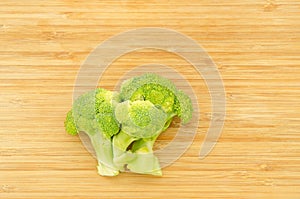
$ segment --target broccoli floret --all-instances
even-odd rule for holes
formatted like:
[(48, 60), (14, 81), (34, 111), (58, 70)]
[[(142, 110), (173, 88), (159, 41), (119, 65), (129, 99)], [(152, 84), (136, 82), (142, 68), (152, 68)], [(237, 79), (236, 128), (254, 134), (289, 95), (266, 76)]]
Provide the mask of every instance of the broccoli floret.
[(77, 135), (78, 133), (76, 125), (73, 117), (73, 113), (71, 109), (67, 114), (66, 118), (64, 123), (66, 132), (71, 135)]
[(152, 103), (166, 112), (168, 116), (168, 119), (166, 124), (166, 128), (168, 127), (167, 125), (170, 124), (170, 120), (176, 115), (181, 118), (183, 124), (189, 122), (192, 116), (192, 104), (190, 99), (185, 93), (178, 89), (176, 87), (171, 81), (165, 78), (155, 74), (146, 74), (126, 80), (121, 86), (120, 96), (123, 101), (128, 100), (134, 101), (137, 100), (148, 100)]
[[(133, 102), (129, 101), (123, 102), (117, 105), (115, 111), (115, 116), (118, 121), (122, 126), (122, 131), (117, 135), (113, 137), (114, 155), (114, 162), (121, 167), (127, 164), (127, 168), (134, 172), (141, 173), (147, 173), (157, 175), (158, 170), (160, 171), (159, 163), (157, 158), (153, 155), (152, 146), (150, 146), (145, 152), (139, 149), (132, 151), (127, 151), (128, 146), (136, 140), (157, 137), (162, 131), (166, 122), (167, 114), (149, 101), (144, 101), (138, 100)], [(143, 166), (144, 162), (146, 165), (146, 157), (150, 158), (147, 167)]]
[(113, 135), (117, 134), (119, 131), (119, 126), (118, 122), (114, 119), (114, 106), (116, 98), (113, 92), (101, 88), (97, 88), (80, 96), (74, 103), (71, 111), (67, 115), (65, 123), (65, 128), (68, 133), (73, 135), (80, 131), (84, 132), (88, 135), (95, 150), (98, 162), (98, 171), (100, 175), (108, 176), (112, 176), (116, 175), (120, 172), (113, 163), (113, 153), (112, 144), (111, 140)]
[(143, 101), (140, 100), (136, 101), (127, 101), (120, 103), (116, 106), (115, 112), (115, 116), (118, 121), (122, 126), (122, 131), (123, 131), (133, 137), (138, 139), (143, 138), (149, 138), (159, 134), (164, 126), (167, 116), (163, 111), (159, 109), (155, 106), (149, 101)]
[[(171, 123), (174, 116), (178, 116), (181, 120), (184, 125), (189, 122), (192, 117), (192, 112), (193, 110), (191, 100), (184, 92), (176, 88), (176, 86), (169, 80), (158, 75), (154, 74), (144, 74), (144, 75), (132, 78), (125, 81), (121, 86), (120, 96), (122, 101), (127, 100), (136, 101), (144, 100), (149, 101), (157, 107), (162, 110), (167, 114), (167, 118), (164, 120), (160, 120), (164, 122), (164, 126), (158, 134), (153, 134), (153, 137), (142, 138), (134, 142), (132, 146), (132, 152), (138, 156), (132, 161), (128, 163), (127, 167), (131, 170), (135, 172), (142, 173), (149, 173), (155, 175), (160, 175), (161, 171), (158, 164), (155, 162), (159, 162), (153, 154), (152, 150), (154, 143), (160, 132), (161, 132), (167, 129)], [(139, 164), (144, 163), (148, 161), (146, 160), (151, 161), (147, 163), (148, 168)], [(145, 169), (140, 169), (143, 167)]]

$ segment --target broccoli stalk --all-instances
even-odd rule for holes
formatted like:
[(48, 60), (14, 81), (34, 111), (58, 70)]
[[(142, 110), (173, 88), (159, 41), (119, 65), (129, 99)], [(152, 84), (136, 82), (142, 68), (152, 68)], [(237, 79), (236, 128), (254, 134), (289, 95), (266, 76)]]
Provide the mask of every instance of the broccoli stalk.
[[(152, 150), (154, 143), (156, 139), (148, 138), (150, 139), (142, 139), (144, 138), (139, 139), (131, 137), (131, 136), (123, 131), (120, 132), (120, 133), (114, 136), (113, 140), (114, 154), (114, 158), (113, 160), (115, 165), (117, 165), (120, 171), (125, 171), (124, 165), (131, 171), (136, 173), (147, 174), (157, 175), (161, 176), (162, 174), (158, 158), (154, 155)], [(128, 148), (132, 143), (132, 148), (128, 150)]]
[(130, 171), (143, 174), (148, 174), (160, 176), (162, 175), (162, 173), (159, 162), (158, 158), (154, 155), (153, 150), (153, 146), (157, 137), (160, 135), (158, 133), (158, 135), (151, 138), (144, 138), (137, 141), (133, 143), (132, 148), (133, 153), (135, 156), (135, 158), (127, 164), (127, 167)]
[(130, 144), (134, 142), (137, 138), (132, 137), (128, 134), (121, 130), (118, 134), (114, 136), (112, 141), (113, 149), (113, 161), (120, 171), (125, 171), (125, 165), (129, 162), (136, 158), (134, 154), (129, 150), (127, 150)]
[(113, 164), (113, 157), (112, 136), (119, 132), (119, 126), (118, 122), (114, 119), (114, 109), (113, 105), (117, 99), (113, 92), (108, 91), (104, 89), (99, 88), (84, 94), (77, 99), (75, 101), (73, 105), (72, 110), (68, 112), (65, 123), (65, 127), (67, 132), (72, 135), (76, 135), (77, 133), (82, 131), (86, 133), (89, 137), (95, 151), (98, 162), (98, 174), (105, 176), (113, 176), (118, 175), (119, 171), (117, 167)]

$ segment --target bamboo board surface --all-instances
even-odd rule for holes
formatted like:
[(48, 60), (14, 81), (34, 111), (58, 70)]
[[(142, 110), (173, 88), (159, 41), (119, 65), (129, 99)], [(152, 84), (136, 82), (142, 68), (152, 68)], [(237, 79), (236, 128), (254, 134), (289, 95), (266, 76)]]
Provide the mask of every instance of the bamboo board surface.
[[(6, 199), (21, 198), (191, 198), (265, 198), (276, 198), (295, 199), (300, 198), (300, 108), (299, 104), (300, 92), (300, 2), (296, 0), (259, 1), (255, 0), (244, 0), (218, 1), (200, 0), (182, 1), (178, 0), (146, 1), (79, 1), (63, 0), (43, 1), (31, 0), (23, 1), (1, 0), (0, 7), (0, 198)], [(215, 62), (223, 79), (226, 92), (227, 109), (225, 125), (219, 141), (211, 153), (204, 159), (198, 159), (200, 147), (205, 137), (209, 124), (211, 111), (210, 96), (204, 81), (196, 75), (190, 64), (173, 54), (161, 51), (142, 50), (124, 55), (115, 61), (104, 74), (98, 85), (111, 89), (120, 76), (135, 66), (150, 63), (162, 63), (170, 66), (182, 73), (196, 91), (201, 112), (199, 129), (193, 143), (183, 156), (170, 166), (163, 169), (163, 178), (125, 173), (113, 178), (97, 176), (95, 160), (83, 147), (78, 137), (69, 136), (64, 131), (63, 123), (66, 113), (72, 105), (72, 95), (75, 79), (80, 66), (92, 50), (101, 42), (118, 33), (140, 27), (161, 27), (173, 29), (190, 37), (203, 46)], [(168, 140), (172, 136), (164, 135), (161, 140)]]

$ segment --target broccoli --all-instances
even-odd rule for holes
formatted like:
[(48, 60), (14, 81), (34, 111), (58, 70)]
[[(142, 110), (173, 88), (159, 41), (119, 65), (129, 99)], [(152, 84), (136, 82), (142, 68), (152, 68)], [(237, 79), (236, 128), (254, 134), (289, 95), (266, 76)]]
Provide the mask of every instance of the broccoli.
[(108, 176), (112, 176), (117, 175), (119, 171), (112, 161), (113, 153), (112, 144), (111, 140), (112, 136), (119, 132), (119, 126), (118, 122), (114, 119), (114, 108), (113, 104), (117, 103), (118, 99), (114, 93), (101, 88), (98, 88), (94, 90), (89, 92), (82, 95), (74, 102), (72, 110), (68, 112), (65, 122), (65, 127), (67, 132), (72, 135), (76, 135), (78, 132), (83, 131), (88, 135), (95, 150), (98, 163), (98, 171), (100, 175)]
[(159, 109), (153, 104), (149, 101), (144, 101), (138, 100), (133, 102), (127, 101), (120, 103), (116, 106), (115, 112), (115, 116), (118, 121), (122, 126), (121, 132), (117, 135), (113, 137), (114, 155), (114, 162), (121, 167), (127, 164), (127, 168), (134, 172), (139, 173), (147, 173), (155, 175), (159, 172), (161, 173), (158, 160), (153, 154), (152, 147), (142, 146), (138, 149), (133, 149), (133, 151), (127, 151), (128, 146), (135, 141), (141, 139), (150, 139), (159, 135), (162, 131), (164, 127), (167, 118), (167, 114), (163, 111)]
[[(144, 74), (144, 75), (132, 78), (125, 81), (121, 86), (120, 96), (121, 100), (125, 100), (138, 101), (142, 100), (149, 101), (157, 107), (165, 112), (167, 116), (165, 120), (161, 119), (160, 118), (161, 122), (164, 122), (164, 127), (157, 134), (153, 134), (153, 136), (141, 138), (141, 139), (133, 143), (132, 148), (132, 152), (139, 155), (142, 151), (143, 156), (138, 156), (139, 158), (134, 159), (134, 162), (130, 162), (127, 166), (131, 170), (139, 173), (149, 173), (149, 170), (146, 172), (146, 166), (144, 170), (139, 169), (143, 166), (138, 164), (142, 162), (146, 164), (146, 160), (150, 161), (154, 160), (152, 164), (148, 162), (148, 165), (157, 165), (155, 162), (156, 157), (153, 154), (152, 148), (159, 134), (168, 128), (172, 121), (173, 117), (178, 116), (181, 120), (184, 125), (189, 122), (192, 116), (192, 106), (191, 99), (182, 91), (176, 88), (176, 87), (172, 82), (167, 79), (155, 74)], [(154, 173), (150, 171), (150, 174), (156, 175)], [(159, 173), (161, 170), (155, 170)], [(154, 166), (153, 168), (158, 168)]]
[(125, 81), (121, 86), (120, 94), (100, 88), (87, 92), (74, 101), (73, 107), (67, 114), (65, 122), (65, 129), (70, 135), (75, 135), (79, 132), (85, 132), (89, 137), (95, 151), (98, 162), (98, 174), (105, 176), (113, 176), (118, 175), (120, 171), (125, 171), (126, 168), (135, 173), (148, 174), (161, 176), (162, 174), (158, 158), (154, 155), (153, 146), (158, 136), (169, 127), (174, 117), (178, 116), (184, 125), (189, 122), (192, 116), (192, 105), (191, 100), (184, 92), (180, 90), (169, 80), (160, 76), (153, 74), (145, 74)]
[(140, 100), (148, 100), (152, 103), (160, 108), (166, 112), (168, 116), (167, 122), (165, 128), (166, 129), (175, 115), (181, 118), (183, 124), (189, 122), (192, 116), (192, 104), (190, 98), (182, 91), (176, 88), (176, 86), (169, 80), (158, 75), (150, 73), (148, 73), (141, 76), (134, 77), (125, 81), (121, 86), (120, 97), (122, 101), (129, 100), (133, 101)]
[(140, 138), (150, 138), (156, 135), (161, 132), (161, 130), (164, 126), (167, 115), (163, 111), (159, 109), (155, 106), (149, 101), (143, 101), (140, 100), (136, 101), (127, 101), (120, 103), (116, 106), (115, 112), (115, 116), (118, 121), (122, 126), (122, 131), (130, 135), (131, 137), (139, 139)]

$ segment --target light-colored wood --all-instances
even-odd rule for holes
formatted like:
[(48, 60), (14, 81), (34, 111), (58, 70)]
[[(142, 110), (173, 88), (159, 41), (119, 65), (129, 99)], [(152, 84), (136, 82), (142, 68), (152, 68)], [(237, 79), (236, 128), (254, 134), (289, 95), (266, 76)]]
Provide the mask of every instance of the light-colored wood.
[[(300, 198), (300, 72), (300, 2), (296, 0), (244, 0), (218, 1), (200, 0), (184, 1), (178, 0), (146, 1), (123, 1), (101, 0), (83, 1), (61, 0), (45, 1), (29, 0), (23, 1), (1, 0), (0, 7), (0, 198), (129, 198), (264, 198), (276, 198), (295, 199)], [(101, 86), (111, 89), (118, 77), (136, 65), (151, 63), (161, 63), (177, 68), (190, 82), (198, 96), (201, 113), (198, 133), (192, 145), (186, 153), (172, 165), (163, 169), (163, 178), (125, 173), (113, 178), (98, 176), (95, 168), (96, 162), (84, 148), (78, 138), (67, 135), (64, 131), (63, 122), (66, 113), (71, 106), (74, 81), (80, 66), (91, 51), (101, 42), (118, 33), (140, 27), (161, 27), (174, 29), (191, 37), (204, 47), (215, 62), (222, 76), (226, 90), (227, 110), (225, 126), (217, 145), (209, 156), (202, 160), (198, 158), (199, 150), (208, 128), (211, 111), (210, 97), (204, 81), (196, 76), (194, 70), (187, 62), (172, 54), (160, 51), (138, 51), (123, 56), (114, 62), (107, 71), (100, 82)], [(166, 141), (173, 136), (163, 135), (160, 140)]]

